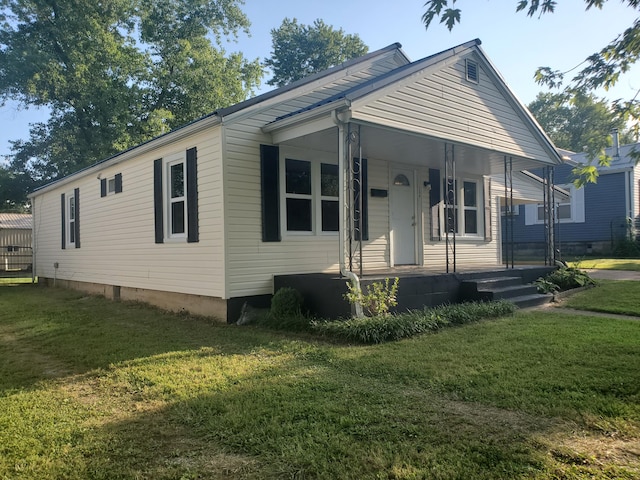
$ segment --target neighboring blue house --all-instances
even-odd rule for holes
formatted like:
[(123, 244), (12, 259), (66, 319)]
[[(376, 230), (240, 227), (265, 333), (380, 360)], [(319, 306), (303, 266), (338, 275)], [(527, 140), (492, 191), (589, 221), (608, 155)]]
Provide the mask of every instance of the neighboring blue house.
[[(569, 256), (610, 253), (622, 239), (635, 239), (640, 222), (640, 170), (630, 153), (634, 151), (640, 152), (640, 142), (618, 147), (609, 147), (606, 152), (612, 159), (609, 167), (598, 166), (599, 176), (596, 184), (588, 184), (581, 188), (576, 188), (572, 183), (573, 178), (572, 171), (576, 165), (588, 162), (586, 154), (565, 152), (570, 158), (565, 164), (555, 167), (554, 180), (556, 185), (572, 193), (570, 201), (565, 203), (557, 203), (555, 232), (556, 244), (560, 257)], [(515, 255), (522, 258), (530, 257), (544, 250), (545, 241), (544, 210), (542, 204), (520, 204), (514, 208), (513, 225), (513, 240)], [(503, 227), (503, 242), (510, 241), (504, 235), (505, 230)]]

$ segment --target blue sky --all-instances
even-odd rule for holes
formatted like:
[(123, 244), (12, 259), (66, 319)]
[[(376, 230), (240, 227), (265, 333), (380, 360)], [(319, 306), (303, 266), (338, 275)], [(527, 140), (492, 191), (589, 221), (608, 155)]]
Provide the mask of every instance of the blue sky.
[[(300, 23), (309, 24), (319, 18), (336, 28), (341, 28), (347, 33), (357, 33), (372, 51), (397, 42), (401, 43), (406, 53), (413, 61), (476, 38), (481, 38), (483, 48), (519, 99), (527, 105), (543, 89), (534, 82), (533, 75), (538, 66), (547, 66), (562, 70), (569, 70), (600, 49), (631, 25), (639, 13), (615, 0), (607, 2), (602, 10), (592, 9), (586, 13), (584, 0), (565, 0), (558, 2), (556, 13), (538, 18), (529, 18), (522, 12), (515, 14), (516, 0), (458, 0), (457, 4), (462, 10), (462, 22), (450, 32), (441, 24), (433, 24), (427, 32), (421, 22), (424, 0), (398, 0), (382, 2), (378, 0), (322, 0), (315, 2), (304, 0), (247, 0), (243, 9), (252, 23), (251, 36), (241, 35), (236, 42), (227, 45), (227, 51), (242, 51), (249, 59), (269, 57), (271, 49), (271, 29), (277, 28), (285, 17), (297, 18)], [(28, 123), (46, 120), (46, 112), (18, 110), (15, 104), (9, 104), (0, 109), (0, 155), (9, 154), (9, 140), (28, 138)], [(640, 66), (635, 66), (612, 91), (597, 93), (610, 99), (632, 97), (640, 87)], [(270, 86), (263, 84), (259, 93), (269, 90)]]

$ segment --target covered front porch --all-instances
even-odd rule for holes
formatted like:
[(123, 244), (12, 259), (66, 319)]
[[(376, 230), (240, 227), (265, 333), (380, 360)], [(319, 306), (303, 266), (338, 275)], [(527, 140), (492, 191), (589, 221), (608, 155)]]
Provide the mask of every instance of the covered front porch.
[[(527, 168), (552, 168), (548, 159), (537, 160), (494, 149), (489, 149), (388, 126), (352, 120), (349, 110), (310, 123), (280, 124), (285, 118), (267, 128), (280, 149), (281, 188), (283, 192), (281, 227), (284, 237), (308, 234), (337, 235), (340, 272), (344, 275), (348, 272), (361, 276), (375, 275), (384, 270), (420, 270), (431, 274), (465, 272), (471, 270), (500, 267), (503, 263), (502, 228), (500, 213), (501, 205), (513, 205), (520, 197), (520, 191), (514, 187), (514, 175)], [(308, 191), (298, 187), (299, 180), (313, 177), (314, 171), (320, 178), (315, 196), (309, 179)], [(302, 202), (315, 206), (309, 208), (308, 219), (298, 222)], [(549, 256), (539, 262), (552, 263)], [(544, 181), (538, 187), (541, 198), (542, 193)]]

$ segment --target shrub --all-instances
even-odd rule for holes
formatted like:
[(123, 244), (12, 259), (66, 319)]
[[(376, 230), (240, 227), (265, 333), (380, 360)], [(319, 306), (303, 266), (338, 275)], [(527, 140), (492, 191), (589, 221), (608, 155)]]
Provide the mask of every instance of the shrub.
[(383, 282), (374, 282), (366, 287), (366, 293), (363, 293), (362, 289), (355, 286), (350, 282), (347, 282), (348, 292), (345, 297), (352, 305), (357, 303), (361, 304), (366, 313), (371, 316), (388, 316), (390, 308), (397, 305), (397, 293), (399, 281), (398, 276), (390, 286), (390, 279), (386, 278)]
[(534, 283), (539, 293), (555, 293), (560, 290), (559, 286), (547, 279), (542, 277), (537, 279)]
[(640, 250), (637, 243), (632, 240), (626, 238), (622, 238), (617, 241), (615, 246), (612, 252), (613, 256), (617, 258), (640, 258)]
[(421, 311), (412, 311), (394, 315), (376, 316), (343, 320), (329, 321), (315, 320), (311, 321), (311, 328), (318, 333), (348, 341), (363, 343), (379, 343), (406, 338), (427, 332), (434, 331), (451, 324), (459, 325), (487, 318), (493, 318), (513, 313), (516, 307), (512, 303), (504, 301), (483, 302), (448, 305), (432, 308), (427, 308)]
[(586, 272), (572, 267), (564, 267), (556, 270), (543, 278), (547, 281), (557, 285), (558, 289), (562, 291), (580, 287), (596, 285), (596, 283)]
[(272, 296), (270, 313), (274, 318), (302, 316), (303, 295), (295, 289), (290, 287), (282, 287)]

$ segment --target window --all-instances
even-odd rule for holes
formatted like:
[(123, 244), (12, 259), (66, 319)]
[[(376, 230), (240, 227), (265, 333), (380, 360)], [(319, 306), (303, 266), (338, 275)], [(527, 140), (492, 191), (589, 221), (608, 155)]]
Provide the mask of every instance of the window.
[(198, 212), (197, 171), (197, 152), (195, 147), (183, 152), (174, 154), (164, 159), (159, 159), (154, 162), (154, 195), (155, 235), (156, 243), (162, 243), (166, 240), (184, 240), (191, 242), (199, 242)]
[(61, 245), (62, 249), (71, 248), (80, 248), (80, 208), (79, 189), (77, 188), (70, 192), (61, 195), (62, 240)]
[[(481, 212), (479, 205), (481, 204), (479, 191), (478, 182), (474, 180), (459, 180), (448, 179), (443, 182), (444, 192), (444, 199), (448, 202), (448, 207), (445, 203), (446, 214), (445, 216), (446, 228), (449, 232), (469, 236), (478, 236), (480, 232)], [(461, 198), (462, 205), (458, 204)], [(460, 230), (460, 225), (462, 225), (462, 233)]]
[(288, 232), (304, 233), (323, 232), (335, 232), (339, 231), (338, 166), (334, 164), (306, 161), (287, 158), (284, 162), (284, 205), (285, 213), (284, 217), (285, 227)]
[[(555, 221), (561, 223), (580, 223), (584, 222), (584, 188), (577, 188), (572, 184), (567, 184), (557, 186), (570, 193), (570, 201), (556, 202), (554, 211), (555, 215)], [(545, 208), (543, 203), (537, 204), (529, 204), (525, 205), (525, 225), (543, 224), (545, 220)]]
[(107, 178), (102, 178), (100, 182), (101, 186), (101, 197), (104, 197), (122, 192), (122, 174), (118, 172), (115, 176)]
[(167, 200), (168, 204), (166, 209), (167, 215), (167, 223), (168, 229), (167, 233), (169, 238), (180, 238), (185, 236), (186, 200), (185, 169), (185, 160), (181, 159), (177, 161), (167, 163)]

